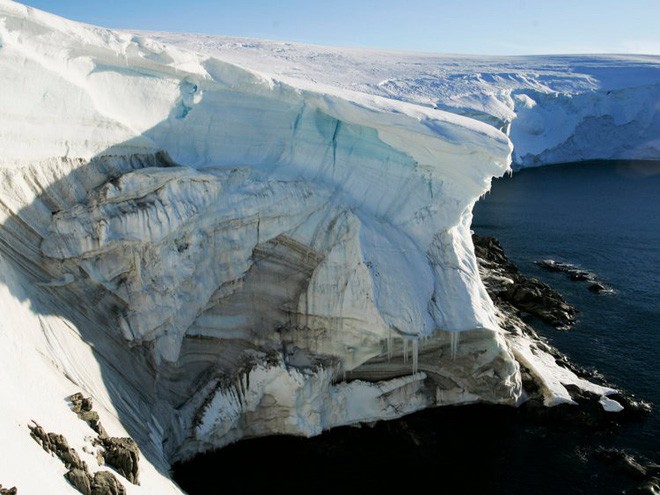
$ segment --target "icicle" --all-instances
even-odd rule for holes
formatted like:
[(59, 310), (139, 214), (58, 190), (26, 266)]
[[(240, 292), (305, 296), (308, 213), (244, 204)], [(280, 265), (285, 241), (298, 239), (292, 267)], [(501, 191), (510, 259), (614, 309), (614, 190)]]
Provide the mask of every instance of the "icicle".
[(337, 383), (339, 380), (341, 371), (339, 366), (333, 366), (332, 369), (332, 375), (331, 380), (332, 378), (332, 383)]
[(451, 359), (455, 359), (457, 354), (459, 339), (459, 332), (450, 332), (450, 345)]
[(245, 377), (247, 373), (243, 373), (243, 375), (239, 377), (238, 382), (239, 387), (238, 388), (240, 399), (241, 404), (245, 405), (246, 403), (248, 393), (248, 389)]
[(239, 402), (242, 402), (242, 398), (245, 396), (244, 391), (242, 377), (239, 375), (236, 380), (234, 387), (236, 390), (239, 400)]
[(392, 355), (392, 330), (393, 329), (389, 328), (387, 338), (387, 355), (388, 363), (391, 359)]
[(417, 339), (413, 339), (412, 344), (412, 370), (413, 374), (417, 373), (418, 367), (419, 342), (419, 339), (415, 338)]
[(408, 355), (408, 339), (405, 337), (403, 337), (403, 359), (404, 363), (407, 363)]

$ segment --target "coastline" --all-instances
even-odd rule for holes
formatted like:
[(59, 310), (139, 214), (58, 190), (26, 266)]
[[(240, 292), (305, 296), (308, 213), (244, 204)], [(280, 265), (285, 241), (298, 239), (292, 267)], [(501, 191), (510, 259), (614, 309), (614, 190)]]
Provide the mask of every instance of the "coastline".
[[(524, 275), (508, 258), (498, 240), (493, 237), (483, 237), (473, 233), (476, 254), (480, 267), (480, 274), (490, 296), (501, 314), (501, 325), (507, 334), (507, 338), (515, 347), (521, 345), (519, 341), (526, 342), (536, 358), (551, 366), (542, 356), (543, 352), (551, 357), (558, 366), (568, 371), (560, 374), (571, 400), (561, 401), (561, 397), (552, 397), (551, 393), (557, 390), (543, 390), (549, 385), (544, 382), (545, 376), (538, 376), (530, 369), (522, 370), (529, 401), (542, 403), (550, 408), (558, 405), (575, 403), (584, 406), (586, 402), (595, 401), (601, 405), (599, 411), (603, 413), (603, 418), (615, 417), (608, 413), (615, 413), (622, 417), (641, 417), (651, 412), (651, 406), (647, 401), (637, 399), (631, 394), (610, 383), (596, 371), (590, 371), (574, 362), (534, 329), (534, 321), (541, 321), (562, 331), (569, 331), (575, 322), (578, 310), (567, 302), (561, 294), (551, 287), (535, 278)], [(605, 398), (622, 406), (621, 409), (601, 399)]]

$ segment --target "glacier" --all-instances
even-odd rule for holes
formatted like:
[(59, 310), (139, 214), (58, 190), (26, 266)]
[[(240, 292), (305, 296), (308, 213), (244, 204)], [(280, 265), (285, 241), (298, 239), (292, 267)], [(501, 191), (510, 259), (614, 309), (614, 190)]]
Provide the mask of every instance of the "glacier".
[(660, 79), (657, 74), (660, 57), (651, 55), (627, 55), (482, 56), (392, 52), (364, 49), (315, 46), (297, 43), (207, 35), (187, 35), (172, 33), (144, 32), (152, 39), (216, 56), (253, 70), (274, 75), (293, 84), (313, 84), (370, 94), (445, 110), (485, 122), (505, 131), (514, 145), (513, 170), (528, 167), (597, 159), (629, 159), (654, 160), (660, 156)]
[[(489, 189), (491, 180), (511, 171), (512, 158), (520, 167), (549, 163), (564, 156), (658, 158), (658, 115), (647, 103), (657, 104), (659, 59), (650, 57), (591, 59), (592, 77), (579, 72), (556, 82), (571, 89), (553, 93), (549, 66), (587, 63), (552, 58), (517, 61), (542, 75), (514, 82), (514, 62), (447, 57), (454, 68), (440, 75), (430, 70), (425, 79), (403, 83), (390, 66), (398, 60), (417, 64), (415, 56), (366, 53), (230, 39), (113, 31), (70, 21), (6, 0), (0, 0), (0, 307), (0, 389), (15, 400), (0, 412), (2, 485), (19, 486), (19, 493), (40, 493), (45, 485), (54, 493), (69, 493), (63, 466), (31, 440), (26, 424), (31, 420), (66, 436), (93, 471), (100, 468), (90, 448), (90, 429), (70, 411), (64, 398), (80, 390), (91, 397), (110, 434), (135, 438), (142, 453), (140, 485), (125, 484), (128, 493), (181, 493), (168, 474), (171, 463), (243, 438), (279, 433), (311, 436), (336, 426), (395, 418), (428, 407), (479, 402), (515, 405), (525, 399), (520, 376), (521, 363), (539, 379), (548, 406), (573, 401), (565, 386), (573, 384), (603, 396), (603, 405), (612, 409), (611, 390), (581, 380), (524, 337), (504, 334), (500, 315), (483, 286), (471, 239), (472, 206)], [(604, 65), (612, 89), (597, 88), (597, 65)], [(557, 119), (569, 109), (572, 121), (556, 132)], [(480, 66), (478, 78), (457, 73)], [(634, 81), (624, 76), (631, 66), (638, 72)], [(598, 151), (593, 135), (609, 145)], [(510, 75), (488, 76), (488, 67)], [(617, 141), (607, 136), (627, 128)], [(329, 62), (337, 71), (321, 71)]]

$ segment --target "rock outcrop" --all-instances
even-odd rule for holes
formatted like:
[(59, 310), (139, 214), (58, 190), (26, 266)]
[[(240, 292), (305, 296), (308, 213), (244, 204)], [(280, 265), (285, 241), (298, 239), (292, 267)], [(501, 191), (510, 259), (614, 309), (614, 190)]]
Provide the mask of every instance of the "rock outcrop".
[[(136, 442), (132, 439), (127, 437), (110, 437), (101, 423), (98, 413), (93, 410), (93, 401), (91, 397), (86, 397), (79, 392), (66, 398), (71, 404), (71, 409), (97, 433), (97, 437), (93, 443), (102, 446), (103, 450), (98, 453), (99, 464), (104, 463), (113, 468), (130, 482), (134, 484), (138, 484), (140, 452)], [(109, 484), (103, 477), (98, 483), (104, 486)]]
[(648, 460), (635, 455), (625, 450), (612, 448), (604, 448), (602, 447), (597, 450), (596, 455), (598, 459), (612, 470), (621, 474), (629, 479), (632, 486), (623, 492), (627, 495), (654, 495), (660, 492), (660, 465)]
[[(636, 404), (635, 399), (618, 391), (604, 383), (600, 378), (575, 365), (556, 348), (550, 345), (547, 339), (539, 335), (524, 319), (530, 314), (564, 330), (571, 322), (576, 309), (568, 307), (562, 296), (545, 284), (524, 275), (506, 256), (499, 242), (494, 238), (472, 234), (479, 263), (482, 280), (498, 309), (500, 325), (506, 331), (506, 339), (521, 367), (521, 376), (525, 395), (521, 403), (525, 403), (527, 408), (535, 408), (541, 415), (554, 418), (566, 416), (588, 423), (596, 423), (604, 418), (608, 422), (611, 418), (607, 414), (623, 414), (623, 403)], [(582, 411), (582, 405), (586, 405), (592, 412)], [(531, 286), (531, 296), (524, 296)], [(641, 412), (642, 406), (631, 409)], [(579, 403), (581, 408), (569, 408)], [(619, 396), (623, 399), (622, 403), (616, 400)], [(512, 298), (510, 294), (522, 294)]]
[(561, 272), (566, 274), (570, 280), (580, 282), (586, 282), (589, 291), (596, 293), (611, 293), (614, 291), (605, 285), (602, 281), (598, 280), (597, 275), (591, 272), (580, 268), (570, 263), (559, 262), (551, 259), (546, 259), (535, 262), (535, 263), (546, 271), (555, 272)]
[(81, 460), (75, 449), (71, 448), (63, 435), (52, 433), (48, 433), (39, 425), (33, 422), (29, 427), (32, 438), (40, 444), (45, 451), (54, 455), (59, 458), (68, 470), (64, 476), (74, 488), (84, 495), (126, 495), (126, 490), (113, 474), (107, 471), (99, 471), (91, 475), (86, 463)]
[(134, 484), (138, 484), (139, 464), (139, 451), (137, 445), (133, 439), (122, 437), (104, 437), (100, 439), (104, 449), (103, 456), (106, 464), (112, 467), (129, 481)]
[(490, 237), (482, 237), (473, 233), (472, 239), (475, 245), (475, 253), (483, 267), (488, 268), (491, 272), (486, 283), (490, 295), (499, 306), (508, 305), (515, 309), (518, 316), (528, 314), (538, 318), (544, 322), (557, 328), (564, 329), (570, 328), (575, 322), (577, 311), (573, 306), (569, 304), (561, 294), (546, 284), (534, 278), (522, 275), (517, 267), (509, 261), (497, 239)]

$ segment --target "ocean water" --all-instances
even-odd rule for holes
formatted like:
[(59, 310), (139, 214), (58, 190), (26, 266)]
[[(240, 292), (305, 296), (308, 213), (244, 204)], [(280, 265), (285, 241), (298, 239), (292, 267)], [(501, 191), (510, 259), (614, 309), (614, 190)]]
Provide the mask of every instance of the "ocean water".
[[(580, 365), (600, 371), (608, 381), (660, 407), (660, 162), (595, 162), (567, 164), (523, 170), (505, 178), (494, 181), (492, 189), (475, 207), (473, 225), (474, 232), (498, 238), (512, 261), (525, 273), (540, 279), (561, 292), (580, 312), (578, 324), (566, 333), (545, 327), (543, 332), (556, 346)], [(571, 263), (594, 273), (606, 285), (615, 291), (611, 294), (595, 294), (587, 290), (588, 283), (571, 281), (564, 273), (548, 273), (533, 262), (548, 258)], [(632, 428), (626, 435), (625, 443), (658, 459), (660, 451), (660, 415), (656, 414), (641, 428)]]
[[(660, 416), (655, 411), (650, 417), (601, 430), (585, 429), (568, 421), (540, 422), (521, 410), (499, 406), (480, 405), (440, 408), (369, 426), (339, 428), (313, 439), (274, 437), (244, 441), (175, 466), (174, 477), (189, 494), (313, 493), (374, 494), (426, 491), (429, 484), (439, 493), (532, 494), (615, 494), (634, 486), (639, 481), (599, 461), (594, 454), (599, 447), (615, 447), (660, 462)], [(598, 370), (610, 384), (660, 406), (660, 162), (590, 162), (525, 170), (494, 181), (492, 191), (476, 204), (473, 227), (476, 233), (498, 237), (509, 257), (524, 273), (537, 277), (559, 290), (579, 310), (579, 322), (567, 333), (535, 323), (535, 328), (579, 365)], [(548, 273), (533, 263), (546, 258), (572, 263), (596, 274), (599, 280), (614, 290), (612, 294), (593, 294), (584, 282), (571, 281), (562, 273)], [(242, 475), (244, 466), (249, 466), (250, 477)]]

